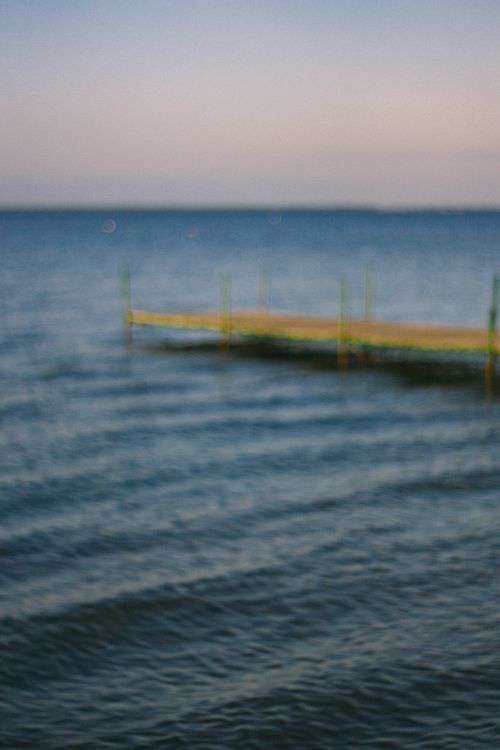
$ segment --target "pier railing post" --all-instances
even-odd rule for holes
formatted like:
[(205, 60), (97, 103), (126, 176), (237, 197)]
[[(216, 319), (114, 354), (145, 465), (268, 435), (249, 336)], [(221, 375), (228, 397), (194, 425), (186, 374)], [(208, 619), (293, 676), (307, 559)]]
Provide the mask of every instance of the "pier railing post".
[(230, 273), (223, 273), (220, 277), (220, 328), (222, 336), (221, 341), (221, 348), (227, 351), (230, 345), (231, 331), (231, 291), (232, 281)]
[(370, 321), (372, 317), (373, 305), (373, 278), (371, 273), (365, 269), (363, 277), (363, 298), (364, 305), (363, 316), (363, 320), (366, 322)]
[(120, 276), (120, 283), (122, 300), (123, 320), (123, 338), (125, 347), (130, 350), (132, 343), (132, 324), (133, 322), (131, 308), (131, 289), (130, 274), (128, 266), (123, 266)]
[[(366, 323), (371, 322), (373, 317), (374, 282), (373, 276), (369, 270), (365, 268), (363, 275), (363, 314), (362, 321)], [(366, 345), (358, 347), (357, 360), (360, 365), (365, 366), (373, 363), (373, 352)]]
[(270, 270), (265, 266), (260, 267), (259, 282), (259, 310), (264, 313), (268, 313), (269, 309), (270, 285)]
[(495, 377), (496, 359), (497, 354), (496, 345), (496, 330), (498, 311), (498, 302), (500, 287), (500, 278), (496, 273), (493, 278), (492, 293), (492, 297), (489, 312), (487, 348), (487, 360), (485, 374), (487, 387), (491, 389)]
[(349, 298), (349, 288), (347, 280), (343, 278), (340, 281), (339, 294), (340, 300), (339, 323), (339, 331), (337, 351), (337, 360), (338, 368), (342, 370), (347, 369), (349, 361), (348, 334), (349, 310), (348, 312)]
[(269, 312), (269, 300), (271, 289), (271, 273), (266, 266), (262, 266), (260, 270), (259, 279), (259, 310), (266, 313)]

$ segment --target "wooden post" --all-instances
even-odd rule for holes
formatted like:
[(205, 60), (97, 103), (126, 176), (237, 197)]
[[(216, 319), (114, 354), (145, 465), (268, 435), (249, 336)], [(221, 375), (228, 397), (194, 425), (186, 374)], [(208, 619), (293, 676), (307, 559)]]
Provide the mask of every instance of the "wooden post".
[(261, 312), (267, 313), (269, 310), (270, 282), (270, 273), (267, 267), (262, 266), (260, 270), (259, 279), (259, 308)]
[(222, 334), (221, 343), (221, 348), (226, 351), (229, 349), (231, 334), (231, 276), (228, 272), (220, 275), (220, 329)]
[(349, 362), (348, 335), (348, 323), (349, 315), (348, 311), (349, 297), (349, 288), (348, 283), (343, 277), (340, 281), (340, 303), (339, 326), (339, 333), (337, 351), (337, 360), (338, 368), (342, 370), (347, 369)]
[(364, 309), (363, 320), (367, 322), (372, 319), (373, 301), (373, 279), (371, 273), (367, 270), (365, 270), (363, 279), (364, 283)]
[(496, 273), (493, 278), (491, 305), (489, 311), (488, 336), (487, 343), (487, 360), (485, 372), (486, 385), (488, 389), (492, 388), (495, 376), (496, 358), (497, 353), (495, 340), (496, 334), (496, 329), (498, 306), (498, 300), (500, 288), (500, 278)]
[(131, 309), (131, 288), (130, 275), (128, 266), (124, 266), (120, 274), (123, 317), (123, 336), (124, 344), (128, 351), (130, 351), (132, 344), (132, 325), (133, 321)]
[[(373, 277), (369, 270), (365, 269), (363, 276), (363, 322), (371, 322), (373, 311), (373, 294), (374, 288)], [(358, 348), (357, 359), (358, 363), (363, 366), (366, 366), (372, 363), (373, 359), (372, 353), (367, 346), (361, 346)]]

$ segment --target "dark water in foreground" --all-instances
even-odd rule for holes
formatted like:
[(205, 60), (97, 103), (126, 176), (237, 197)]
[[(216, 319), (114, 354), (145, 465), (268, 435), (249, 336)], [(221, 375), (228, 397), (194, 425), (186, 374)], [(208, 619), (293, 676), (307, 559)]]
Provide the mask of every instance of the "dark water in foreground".
[(360, 306), (362, 268), (368, 265), (377, 276), (377, 315), (386, 318), (484, 323), (491, 273), (500, 270), (500, 215), (496, 213), (418, 214), (336, 213), (112, 213), (0, 214), (1, 277), (0, 398), (0, 744), (1, 748), (496, 748), (500, 746), (500, 496), (500, 403), (485, 400), (480, 387), (412, 380), (373, 370), (346, 374), (257, 356), (220, 355), (216, 348), (162, 349), (152, 345), (166, 334), (140, 331), (130, 358), (122, 350), (116, 275), (121, 264), (129, 262), (138, 306), (200, 309), (217, 304), (218, 272), (232, 270), (235, 299), (244, 306), (254, 304), (258, 265), (266, 262), (273, 271), (272, 303), (282, 309), (336, 313), (338, 276), (352, 279), (354, 312)]

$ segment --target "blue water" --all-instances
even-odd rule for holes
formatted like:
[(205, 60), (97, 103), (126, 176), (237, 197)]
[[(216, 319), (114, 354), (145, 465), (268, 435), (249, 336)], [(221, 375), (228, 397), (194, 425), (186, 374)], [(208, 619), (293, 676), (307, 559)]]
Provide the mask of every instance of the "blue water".
[(485, 398), (480, 386), (370, 369), (342, 373), (303, 362), (235, 351), (221, 354), (211, 336), (139, 330), (131, 354), (123, 350), (117, 275), (124, 263), (130, 265), (135, 306), (156, 309), (203, 309), (217, 306), (219, 273), (232, 271), (234, 306), (256, 306), (259, 266), (266, 265), (272, 272), (271, 305), (282, 310), (336, 314), (340, 276), (350, 279), (352, 314), (361, 312), (363, 270), (369, 268), (376, 280), (375, 310), (378, 318), (484, 325), (492, 273), (500, 270), (500, 213), (490, 212), (108, 212), (0, 213), (0, 366), (0, 747), (5, 748), (498, 748), (500, 740), (500, 495), (500, 401)]

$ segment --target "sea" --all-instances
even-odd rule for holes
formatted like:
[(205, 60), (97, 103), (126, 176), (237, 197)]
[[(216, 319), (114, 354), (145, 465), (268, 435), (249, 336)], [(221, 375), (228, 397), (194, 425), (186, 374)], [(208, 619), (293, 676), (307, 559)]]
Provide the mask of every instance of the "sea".
[(500, 213), (495, 211), (271, 210), (160, 210), (2, 211), (0, 217), (0, 748), (96, 750), (153, 749), (498, 748), (500, 743), (500, 398), (485, 393), (482, 382), (374, 367), (341, 371), (312, 357), (287, 355), (278, 344), (263, 351), (238, 344), (224, 352), (215, 333), (136, 329), (131, 350), (124, 347), (119, 275), (129, 267), (134, 307), (170, 311), (218, 309), (221, 277), (231, 274), (232, 309), (257, 307), (262, 268), (270, 279), (269, 304), (274, 310), (336, 316), (341, 278), (348, 284), (350, 315), (363, 315), (363, 276), (373, 278), (372, 314), (376, 319), (472, 325), (486, 325), (493, 273), (500, 272)]

